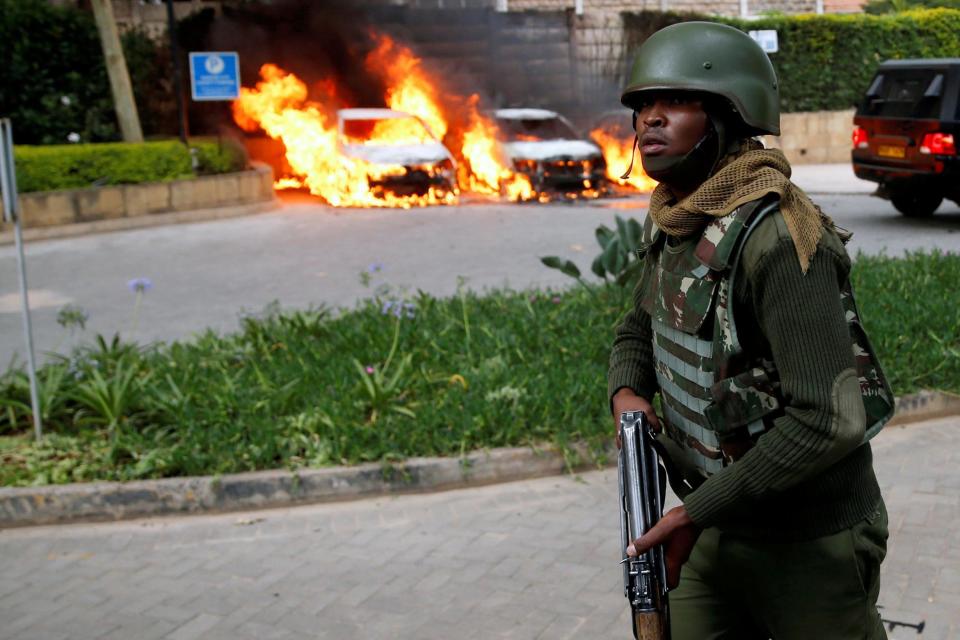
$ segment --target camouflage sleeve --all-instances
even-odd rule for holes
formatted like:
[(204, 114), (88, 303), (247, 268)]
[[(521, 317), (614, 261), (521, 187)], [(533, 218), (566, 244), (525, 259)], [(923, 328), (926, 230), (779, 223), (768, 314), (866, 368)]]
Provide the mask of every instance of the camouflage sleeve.
[(636, 393), (652, 402), (654, 396), (658, 389), (654, 367), (652, 348), (652, 336), (651, 319), (648, 313), (639, 306), (635, 293), (634, 307), (616, 329), (610, 356), (608, 374), (608, 397), (612, 412), (612, 397), (620, 388), (629, 387)]
[(849, 274), (849, 261), (843, 248), (825, 236), (806, 274), (802, 274), (793, 244), (781, 219), (763, 234), (760, 227), (747, 244), (764, 247), (752, 262), (745, 251), (745, 273), (749, 294), (736, 313), (753, 313), (780, 376), (782, 395), (786, 403), (784, 415), (776, 419), (774, 427), (759, 437), (757, 444), (736, 462), (710, 477), (684, 500), (689, 516), (703, 527), (743, 517), (745, 513), (763, 512), (763, 505), (806, 482), (815, 483), (817, 475), (859, 446), (865, 427), (849, 334), (840, 297), (840, 287)]

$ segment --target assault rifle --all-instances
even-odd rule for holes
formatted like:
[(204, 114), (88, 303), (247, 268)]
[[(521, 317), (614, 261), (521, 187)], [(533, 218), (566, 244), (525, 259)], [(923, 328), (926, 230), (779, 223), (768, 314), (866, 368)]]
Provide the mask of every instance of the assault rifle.
[(622, 562), (625, 595), (630, 603), (634, 637), (638, 640), (670, 640), (670, 631), (666, 571), (663, 546), (659, 545), (636, 557), (627, 556), (626, 547), (656, 524), (662, 514), (662, 503), (664, 498), (665, 480), (657, 452), (653, 445), (654, 436), (643, 411), (628, 411), (621, 414), (621, 447), (618, 459)]

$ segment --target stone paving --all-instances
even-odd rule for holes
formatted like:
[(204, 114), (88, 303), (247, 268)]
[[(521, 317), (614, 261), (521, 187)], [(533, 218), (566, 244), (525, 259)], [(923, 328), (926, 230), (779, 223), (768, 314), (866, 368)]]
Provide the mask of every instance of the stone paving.
[[(620, 582), (615, 471), (602, 471), (433, 494), (392, 497), (268, 511), (0, 531), (0, 639), (211, 639), (334, 638), (338, 639), (627, 638), (631, 636)], [(960, 637), (960, 425), (956, 418), (885, 430), (875, 442), (876, 463), (891, 514), (891, 549), (883, 568), (882, 602), (884, 617), (907, 623), (926, 622), (922, 634), (902, 626), (889, 633), (893, 639), (949, 640)]]

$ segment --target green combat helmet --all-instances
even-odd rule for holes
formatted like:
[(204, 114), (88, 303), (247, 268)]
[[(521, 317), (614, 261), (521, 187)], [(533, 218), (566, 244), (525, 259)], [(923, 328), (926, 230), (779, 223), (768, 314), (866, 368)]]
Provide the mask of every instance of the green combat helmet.
[(778, 81), (772, 64), (763, 49), (747, 34), (733, 27), (709, 22), (684, 22), (667, 27), (651, 35), (638, 50), (627, 87), (620, 98), (623, 105), (635, 110), (642, 93), (652, 90), (676, 90), (704, 92), (726, 98), (749, 129), (748, 135), (780, 134)]

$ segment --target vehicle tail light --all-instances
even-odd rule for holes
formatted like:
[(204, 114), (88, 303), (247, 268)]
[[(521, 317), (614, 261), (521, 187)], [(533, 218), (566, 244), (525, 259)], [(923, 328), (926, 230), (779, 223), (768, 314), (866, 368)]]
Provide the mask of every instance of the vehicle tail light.
[(932, 155), (956, 155), (956, 148), (953, 134), (946, 134), (938, 132), (925, 135), (922, 142), (919, 150), (921, 154)]
[(868, 132), (863, 128), (858, 126), (854, 130), (852, 136), (853, 147), (859, 149), (865, 149), (869, 147), (868, 138)]

